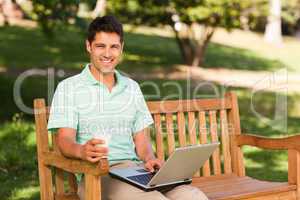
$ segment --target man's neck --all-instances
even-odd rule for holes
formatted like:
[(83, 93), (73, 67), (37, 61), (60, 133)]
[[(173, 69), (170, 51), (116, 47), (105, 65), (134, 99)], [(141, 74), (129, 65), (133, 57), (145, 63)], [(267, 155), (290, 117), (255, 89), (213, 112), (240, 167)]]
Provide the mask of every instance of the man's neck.
[(89, 65), (89, 68), (94, 78), (98, 81), (102, 83), (107, 86), (110, 91), (111, 91), (113, 87), (115, 84), (116, 80), (114, 74), (114, 72), (108, 73), (104, 73), (99, 70), (95, 67), (91, 65)]

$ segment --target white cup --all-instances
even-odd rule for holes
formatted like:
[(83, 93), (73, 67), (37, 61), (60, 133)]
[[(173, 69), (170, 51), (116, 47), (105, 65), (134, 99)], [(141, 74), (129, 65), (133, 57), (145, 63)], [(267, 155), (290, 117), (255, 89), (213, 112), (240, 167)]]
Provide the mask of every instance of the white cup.
[[(95, 146), (100, 147), (104, 147), (108, 148), (109, 142), (111, 138), (111, 135), (109, 134), (94, 134), (93, 138), (102, 140), (105, 142), (102, 144), (98, 144)], [(103, 156), (103, 158), (107, 158), (107, 156)]]

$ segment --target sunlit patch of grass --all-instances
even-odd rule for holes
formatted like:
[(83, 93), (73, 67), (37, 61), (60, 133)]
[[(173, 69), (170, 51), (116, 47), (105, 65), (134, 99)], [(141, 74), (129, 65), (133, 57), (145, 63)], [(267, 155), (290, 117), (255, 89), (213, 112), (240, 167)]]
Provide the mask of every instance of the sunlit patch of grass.
[(245, 160), (246, 172), (248, 176), (254, 177), (261, 180), (280, 181), (287, 181), (287, 172), (288, 168), (287, 155), (287, 151), (267, 150), (260, 149), (255, 147), (245, 146), (247, 147), (243, 147), (243, 149)]
[(12, 193), (8, 200), (25, 200), (29, 199), (31, 200), (38, 199), (40, 190), (39, 186), (31, 186), (22, 188), (19, 189), (15, 189)]

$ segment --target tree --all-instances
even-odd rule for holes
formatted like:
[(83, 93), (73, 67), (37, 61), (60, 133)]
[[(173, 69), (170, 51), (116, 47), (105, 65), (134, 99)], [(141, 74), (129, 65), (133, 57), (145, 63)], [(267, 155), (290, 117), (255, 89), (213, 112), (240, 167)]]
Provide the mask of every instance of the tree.
[(282, 1), (282, 20), (283, 34), (296, 34), (298, 31), (300, 34), (300, 0), (291, 0), (287, 1)]
[(272, 44), (277, 44), (277, 45), (282, 43), (281, 21), (281, 0), (270, 0), (270, 12), (268, 18), (268, 22), (266, 25), (266, 27), (264, 37), (265, 41)]
[[(185, 63), (191, 66), (201, 66), (204, 61), (204, 57), (207, 46), (217, 27), (224, 27), (229, 30), (236, 27), (241, 27), (241, 17), (244, 10), (251, 8), (255, 6), (258, 7), (266, 2), (265, 0), (188, 0), (190, 1), (182, 0), (109, 0), (107, 6), (108, 12), (118, 16), (122, 21), (139, 25), (139, 24), (148, 25), (169, 25), (173, 28), (176, 38), (178, 44)], [(254, 17), (248, 12), (249, 19)]]
[(45, 35), (49, 37), (53, 37), (55, 27), (56, 27), (60, 24), (66, 24), (71, 23), (76, 20), (78, 8), (79, 6), (79, 0), (34, 0), (32, 1), (33, 7), (33, 11), (36, 15), (36, 19), (41, 27)]

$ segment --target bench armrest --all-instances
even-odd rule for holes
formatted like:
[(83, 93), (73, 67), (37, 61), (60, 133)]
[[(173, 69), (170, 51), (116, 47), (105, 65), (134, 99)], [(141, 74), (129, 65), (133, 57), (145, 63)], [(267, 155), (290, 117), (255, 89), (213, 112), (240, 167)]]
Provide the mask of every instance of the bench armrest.
[(45, 165), (52, 166), (59, 168), (72, 173), (85, 173), (98, 176), (108, 174), (109, 169), (109, 165), (107, 159), (101, 159), (99, 162), (95, 163), (91, 163), (87, 161), (76, 159), (68, 158), (62, 155), (55, 152), (54, 152), (49, 151), (41, 153), (43, 154), (41, 158), (42, 162), (44, 162)]
[(235, 142), (238, 146), (248, 145), (257, 147), (265, 149), (276, 150), (295, 150), (300, 151), (300, 135), (296, 135), (288, 137), (282, 138), (267, 138), (265, 137), (248, 134), (243, 134), (241, 135), (233, 135)]

